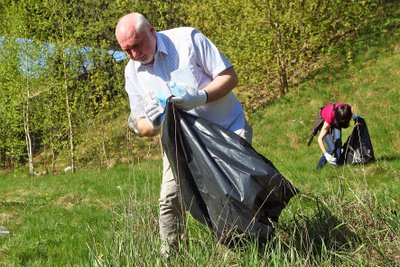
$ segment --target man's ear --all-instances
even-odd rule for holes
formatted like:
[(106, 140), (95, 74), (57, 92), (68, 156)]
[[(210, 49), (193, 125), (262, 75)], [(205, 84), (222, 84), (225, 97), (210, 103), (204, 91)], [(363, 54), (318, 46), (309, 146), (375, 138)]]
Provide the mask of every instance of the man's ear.
[(155, 30), (153, 25), (149, 24), (148, 25), (148, 30), (154, 34), (155, 34)]

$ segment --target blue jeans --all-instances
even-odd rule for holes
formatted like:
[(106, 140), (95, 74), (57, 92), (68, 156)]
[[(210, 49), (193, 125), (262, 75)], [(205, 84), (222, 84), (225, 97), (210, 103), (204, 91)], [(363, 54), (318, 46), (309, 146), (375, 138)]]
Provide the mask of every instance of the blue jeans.
[[(336, 159), (336, 161), (339, 165), (340, 161), (342, 142), (341, 140), (342, 134), (341, 128), (337, 128), (333, 127), (326, 135), (323, 140), (324, 140), (327, 146), (327, 152), (331, 155), (333, 154)], [(322, 155), (317, 165), (317, 169), (322, 168), (327, 162), (327, 161), (324, 155)]]

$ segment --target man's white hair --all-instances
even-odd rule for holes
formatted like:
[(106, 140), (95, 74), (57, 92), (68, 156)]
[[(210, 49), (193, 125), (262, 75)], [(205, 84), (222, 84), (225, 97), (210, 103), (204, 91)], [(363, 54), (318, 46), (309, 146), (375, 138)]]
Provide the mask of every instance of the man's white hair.
[[(126, 15), (119, 19), (117, 26), (115, 30), (115, 33), (118, 37), (118, 33), (121, 31), (126, 31), (127, 27), (134, 26), (135, 28), (136, 33), (139, 33), (146, 30), (149, 23), (147, 19), (141, 14), (139, 13), (133, 12)], [(120, 22), (124, 21), (123, 22), (123, 23)]]
[(138, 33), (144, 31), (142, 30), (146, 30), (149, 23), (148, 21), (142, 14), (138, 13), (133, 13), (134, 17), (132, 18), (134, 18), (136, 30)]

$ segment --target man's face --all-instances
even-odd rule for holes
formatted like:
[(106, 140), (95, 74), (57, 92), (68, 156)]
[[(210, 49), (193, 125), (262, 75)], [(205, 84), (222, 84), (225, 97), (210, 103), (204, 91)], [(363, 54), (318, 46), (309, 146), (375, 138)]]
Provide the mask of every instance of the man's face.
[(154, 55), (156, 47), (156, 40), (155, 31), (152, 25), (148, 25), (145, 29), (138, 33), (134, 31), (118, 38), (118, 41), (122, 49), (123, 49), (130, 59), (137, 61), (144, 64), (152, 63), (154, 59)]

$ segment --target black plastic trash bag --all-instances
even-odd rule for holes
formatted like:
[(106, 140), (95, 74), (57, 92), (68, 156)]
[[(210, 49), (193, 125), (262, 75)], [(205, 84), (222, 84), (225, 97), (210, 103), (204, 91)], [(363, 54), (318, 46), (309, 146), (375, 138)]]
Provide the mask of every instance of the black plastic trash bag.
[(181, 192), (182, 199), (186, 209), (190, 211), (193, 217), (211, 227), (217, 234), (221, 242), (226, 244), (232, 238), (242, 234), (262, 240), (266, 240), (275, 232), (270, 221), (277, 221), (282, 210), (288, 202), (298, 191), (288, 180), (283, 177), (270, 161), (258, 153), (243, 139), (236, 134), (204, 119), (189, 114), (174, 107), (171, 102), (167, 102), (162, 132), (162, 146), (168, 158), (174, 175)]
[(362, 117), (358, 117), (355, 121), (355, 125), (351, 134), (345, 143), (342, 147), (342, 151), (341, 158), (343, 160), (343, 164), (364, 164), (374, 160), (374, 153), (367, 126), (365, 121)]

